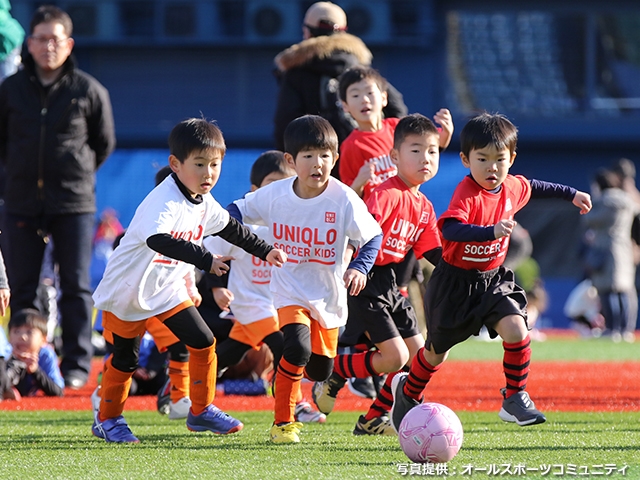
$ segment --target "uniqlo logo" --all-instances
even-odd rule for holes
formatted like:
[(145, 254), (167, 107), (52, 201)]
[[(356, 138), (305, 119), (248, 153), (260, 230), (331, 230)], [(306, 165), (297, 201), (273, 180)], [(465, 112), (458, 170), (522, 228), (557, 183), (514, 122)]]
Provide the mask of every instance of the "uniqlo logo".
[(335, 223), (336, 219), (336, 215), (335, 212), (325, 212), (325, 223)]
[(429, 219), (429, 212), (423, 211), (421, 214), (420, 224), (421, 223), (428, 223)]

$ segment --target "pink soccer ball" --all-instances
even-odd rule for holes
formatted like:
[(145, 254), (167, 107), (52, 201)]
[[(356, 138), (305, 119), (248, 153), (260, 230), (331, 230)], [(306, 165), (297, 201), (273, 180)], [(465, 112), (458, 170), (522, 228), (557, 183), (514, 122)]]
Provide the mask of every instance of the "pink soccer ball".
[(398, 436), (401, 448), (410, 460), (417, 463), (445, 463), (454, 458), (461, 448), (463, 440), (463, 430), (462, 425), (458, 417), (450, 408), (438, 403), (423, 403), (411, 409), (403, 419), (399, 427)]

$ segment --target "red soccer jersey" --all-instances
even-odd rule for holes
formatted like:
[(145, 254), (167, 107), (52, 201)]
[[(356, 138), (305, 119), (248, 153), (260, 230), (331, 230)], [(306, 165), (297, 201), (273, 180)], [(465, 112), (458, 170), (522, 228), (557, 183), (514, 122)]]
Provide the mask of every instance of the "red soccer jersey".
[(385, 265), (402, 261), (409, 249), (413, 248), (417, 258), (421, 257), (425, 252), (441, 246), (441, 242), (436, 223), (436, 215), (431, 202), (420, 192), (412, 193), (407, 185), (398, 176), (394, 176), (383, 183), (372, 192), (366, 203), (369, 210), (381, 226), (383, 233), (382, 246), (375, 261), (375, 265)]
[(397, 169), (390, 159), (390, 152), (393, 147), (393, 141), (395, 128), (400, 119), (396, 118), (383, 119), (382, 129), (376, 132), (365, 132), (358, 130), (353, 130), (349, 136), (344, 140), (340, 148), (340, 159), (339, 170), (341, 181), (350, 187), (357, 176), (361, 167), (366, 163), (375, 163), (375, 179), (367, 183), (364, 187), (362, 199), (366, 202), (373, 189), (392, 176), (397, 175)]
[[(491, 226), (505, 219), (513, 219), (515, 214), (528, 203), (531, 195), (531, 187), (528, 180), (521, 176), (508, 175), (498, 193), (491, 193), (482, 188), (469, 176), (465, 177), (457, 187), (447, 210), (439, 217), (438, 226), (441, 230), (445, 219), (454, 218), (463, 223), (480, 226)], [(499, 267), (504, 261), (508, 247), (510, 237), (506, 236), (499, 239), (483, 242), (459, 242), (443, 240), (443, 259), (449, 264), (468, 270), (489, 270)]]

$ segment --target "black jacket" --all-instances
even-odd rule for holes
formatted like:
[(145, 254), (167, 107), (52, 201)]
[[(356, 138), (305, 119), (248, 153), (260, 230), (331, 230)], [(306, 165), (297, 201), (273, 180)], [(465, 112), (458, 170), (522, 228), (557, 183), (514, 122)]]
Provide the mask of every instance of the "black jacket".
[[(305, 114), (321, 115), (320, 92), (320, 83), (323, 76), (336, 78), (346, 70), (358, 65), (371, 66), (372, 54), (361, 39), (348, 33), (337, 33), (329, 36), (312, 37), (294, 45), (279, 53), (275, 59), (276, 73), (280, 86), (274, 121), (274, 141), (277, 149), (284, 150), (283, 133), (289, 122)], [(406, 115), (408, 111), (401, 94), (389, 84), (388, 93), (388, 104), (384, 111), (385, 117), (401, 117)], [(344, 139), (339, 135), (340, 142)], [(335, 126), (336, 131), (341, 130)]]
[(65, 62), (63, 74), (56, 82), (47, 88), (43, 87), (35, 73), (35, 63), (29, 54), (24, 60), (24, 69), (4, 81), (0, 86), (0, 159), (5, 165), (5, 205), (8, 213), (29, 216), (37, 216), (45, 214), (92, 213), (96, 211), (95, 198), (95, 171), (103, 163), (115, 147), (115, 136), (112, 109), (108, 92), (96, 79), (76, 68), (72, 56)]

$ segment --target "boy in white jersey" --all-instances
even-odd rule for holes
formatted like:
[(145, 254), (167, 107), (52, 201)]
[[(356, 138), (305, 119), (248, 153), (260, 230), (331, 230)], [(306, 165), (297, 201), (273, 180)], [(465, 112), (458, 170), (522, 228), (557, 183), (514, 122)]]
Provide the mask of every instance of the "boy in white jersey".
[[(247, 223), (268, 226), (275, 245), (288, 253), (288, 263), (281, 269), (272, 269), (270, 286), (284, 339), (284, 349), (275, 377), (275, 420), (269, 436), (274, 443), (297, 443), (302, 425), (294, 420), (294, 409), (303, 375), (315, 380), (324, 380), (330, 375), (336, 353), (339, 327), (345, 325), (347, 314), (347, 293), (357, 295), (365, 285), (367, 273), (374, 261), (380, 246), (381, 230), (360, 198), (348, 187), (331, 177), (330, 173), (338, 157), (338, 138), (328, 121), (319, 116), (307, 115), (292, 121), (285, 130), (284, 139), (287, 162), (297, 171), (295, 177), (272, 183), (235, 202), (235, 212)], [(360, 248), (358, 256), (347, 266), (344, 258), (349, 242)]]
[[(208, 273), (206, 280), (207, 286), (211, 287), (213, 299), (221, 310), (233, 312), (233, 325), (227, 338), (217, 344), (216, 351), (218, 358), (218, 371), (237, 365), (252, 348), (257, 350), (263, 342), (268, 346), (273, 356), (273, 365), (275, 370), (282, 355), (283, 335), (279, 328), (278, 318), (269, 286), (271, 275), (271, 266), (266, 262), (248, 254), (218, 237), (213, 236), (205, 238), (203, 245), (210, 251), (223, 256), (234, 256), (227, 276), (219, 277)], [(288, 164), (282, 151), (270, 150), (261, 154), (252, 165), (250, 176), (252, 191), (296, 174)], [(311, 422), (325, 423), (326, 419), (325, 415), (313, 409), (310, 403), (304, 400), (301, 392), (295, 406), (295, 420), (306, 423)], [(269, 240), (269, 227), (250, 225), (250, 229), (261, 238)]]
[(216, 376), (215, 339), (189, 297), (184, 278), (193, 265), (221, 276), (228, 268), (225, 257), (217, 258), (201, 246), (204, 236), (216, 234), (276, 266), (281, 266), (286, 260), (286, 254), (261, 240), (229, 215), (209, 194), (218, 179), (226, 148), (222, 134), (217, 126), (203, 119), (188, 119), (176, 125), (169, 136), (169, 163), (173, 173), (147, 195), (138, 208), (120, 244), (109, 259), (104, 275), (93, 296), (96, 308), (103, 310), (103, 326), (113, 337), (113, 354), (106, 363), (102, 381), (102, 399), (92, 429), (93, 434), (109, 442), (135, 443), (139, 441), (132, 433), (122, 415), (132, 375), (136, 368), (140, 337), (144, 334), (147, 318), (156, 317), (187, 345), (190, 356), (189, 366), (191, 407), (185, 424), (192, 431), (211, 431), (222, 435), (242, 430), (243, 424), (213, 406)]

